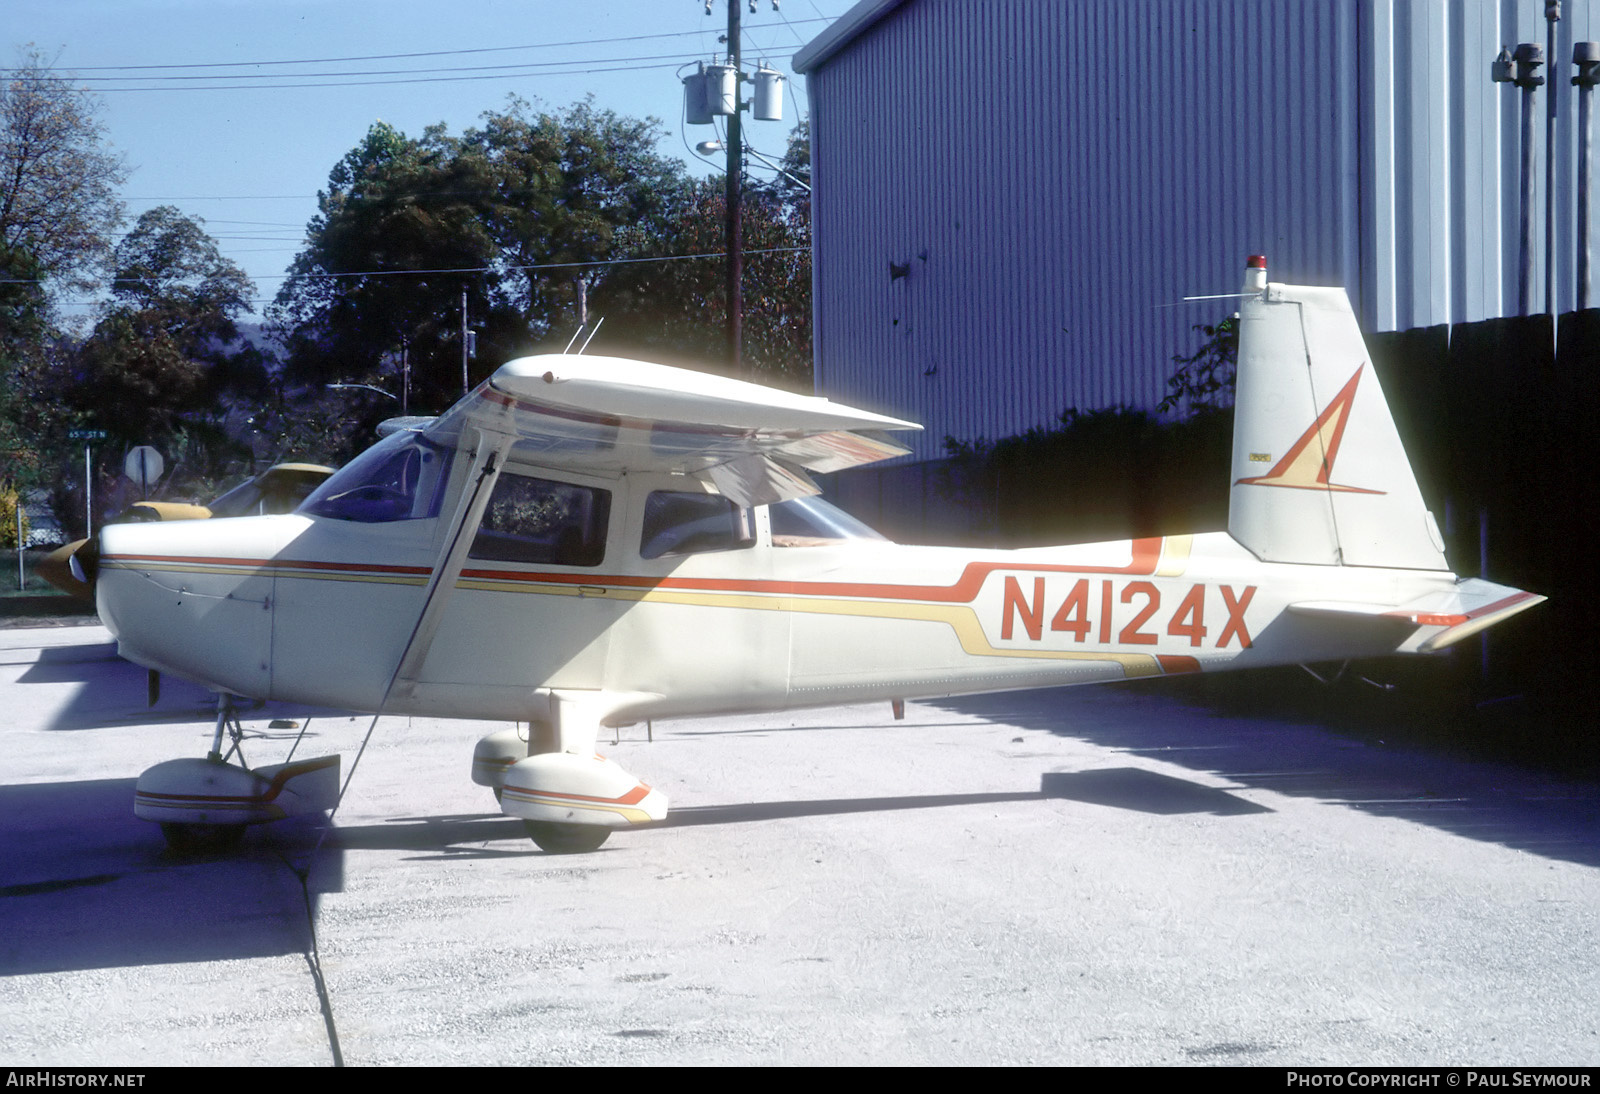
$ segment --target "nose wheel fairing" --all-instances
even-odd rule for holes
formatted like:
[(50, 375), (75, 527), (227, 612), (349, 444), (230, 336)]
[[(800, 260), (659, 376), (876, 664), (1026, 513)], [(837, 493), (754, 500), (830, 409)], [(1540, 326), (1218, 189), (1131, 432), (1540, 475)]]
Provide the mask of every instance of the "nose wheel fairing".
[[(340, 757), (336, 755), (293, 761), (293, 747), (286, 762), (251, 769), (241, 752), (245, 734), (231, 695), (219, 695), (216, 728), (211, 748), (205, 758), (184, 758), (164, 762), (147, 769), (136, 782), (134, 809), (136, 817), (159, 824), (170, 848), (181, 856), (225, 851), (237, 844), (246, 825), (335, 810), (340, 796)], [(222, 748), (225, 737), (231, 743), (225, 753)]]
[(167, 825), (241, 826), (326, 811), (334, 807), (338, 797), (340, 757), (335, 755), (252, 769), (212, 759), (184, 758), (163, 762), (146, 770), (136, 783), (134, 812), (139, 818)]

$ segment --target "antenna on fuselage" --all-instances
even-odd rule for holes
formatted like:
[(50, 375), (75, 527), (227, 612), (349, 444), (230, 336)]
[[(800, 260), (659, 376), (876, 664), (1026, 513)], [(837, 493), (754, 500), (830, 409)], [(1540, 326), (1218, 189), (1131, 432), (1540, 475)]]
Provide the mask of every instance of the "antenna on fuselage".
[[(577, 351), (577, 355), (581, 355), (597, 333), (603, 321), (603, 316), (594, 325), (589, 334)], [(570, 354), (574, 345), (587, 327), (586, 321), (576, 331), (563, 350), (563, 354)]]
[(588, 338), (584, 342), (577, 352), (580, 356), (586, 349), (588, 345), (598, 331), (603, 321), (603, 316), (596, 323)]

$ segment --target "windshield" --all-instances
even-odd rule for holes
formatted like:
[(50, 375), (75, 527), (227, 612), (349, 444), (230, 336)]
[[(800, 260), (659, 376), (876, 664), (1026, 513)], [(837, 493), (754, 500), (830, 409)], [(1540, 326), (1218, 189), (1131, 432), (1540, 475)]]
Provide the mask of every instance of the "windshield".
[(401, 432), (384, 439), (332, 475), (296, 510), (302, 514), (367, 523), (376, 523), (436, 517), (447, 476), (451, 449), (434, 444), (417, 433)]

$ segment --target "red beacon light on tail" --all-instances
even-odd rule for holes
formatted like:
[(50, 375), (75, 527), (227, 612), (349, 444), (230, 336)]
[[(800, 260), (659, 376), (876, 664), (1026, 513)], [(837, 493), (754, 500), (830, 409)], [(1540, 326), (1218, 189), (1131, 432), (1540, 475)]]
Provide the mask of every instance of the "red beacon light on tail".
[(1246, 272), (1243, 291), (1247, 293), (1257, 293), (1265, 290), (1267, 282), (1266, 274), (1267, 266), (1266, 255), (1254, 254), (1247, 257)]

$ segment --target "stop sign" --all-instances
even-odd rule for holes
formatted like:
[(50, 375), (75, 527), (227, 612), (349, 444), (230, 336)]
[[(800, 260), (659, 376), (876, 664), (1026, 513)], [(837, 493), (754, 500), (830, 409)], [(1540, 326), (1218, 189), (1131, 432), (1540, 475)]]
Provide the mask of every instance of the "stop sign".
[(147, 492), (150, 486), (160, 479), (164, 469), (163, 458), (155, 448), (147, 445), (141, 445), (130, 450), (125, 460), (124, 470), (127, 477), (140, 486), (141, 492)]

